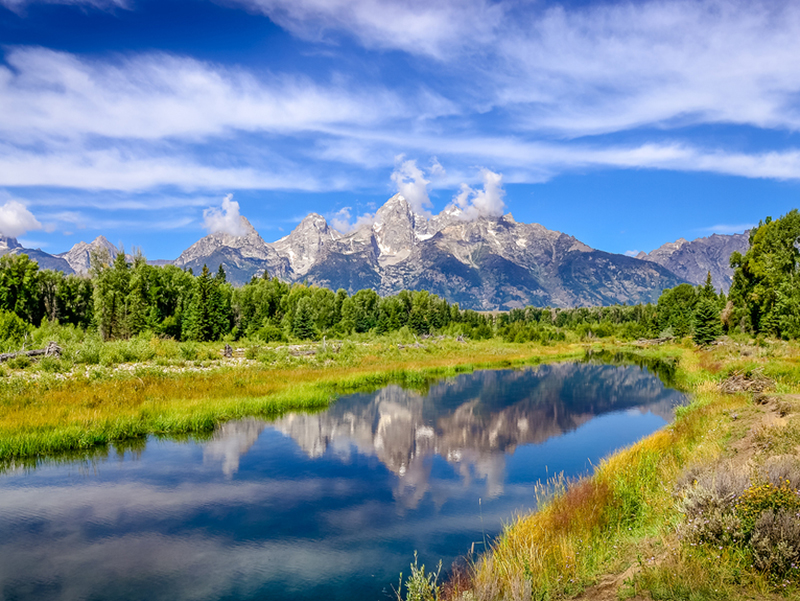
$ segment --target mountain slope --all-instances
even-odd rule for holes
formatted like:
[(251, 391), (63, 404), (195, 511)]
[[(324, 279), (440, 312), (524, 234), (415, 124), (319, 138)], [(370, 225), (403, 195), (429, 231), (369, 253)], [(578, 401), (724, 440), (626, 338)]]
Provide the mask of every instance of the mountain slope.
[(727, 293), (732, 283), (733, 271), (729, 263), (730, 256), (735, 250), (743, 254), (749, 249), (749, 231), (742, 234), (724, 235), (715, 234), (690, 241), (681, 238), (675, 242), (665, 244), (649, 253), (639, 253), (638, 258), (659, 264), (692, 284), (699, 285), (704, 283), (708, 273), (711, 273), (713, 283), (716, 289), (722, 289)]

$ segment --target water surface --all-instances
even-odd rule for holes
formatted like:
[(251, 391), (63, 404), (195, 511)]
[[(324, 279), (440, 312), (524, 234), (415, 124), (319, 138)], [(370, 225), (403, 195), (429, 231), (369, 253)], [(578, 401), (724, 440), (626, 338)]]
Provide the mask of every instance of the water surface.
[(513, 371), (482, 371), (434, 383), (425, 393), (389, 386), (375, 393), (345, 396), (324, 413), (288, 415), (272, 423), (248, 419), (223, 425), (206, 441), (147, 440), (134, 449), (111, 449), (92, 460), (45, 463), (33, 470), (16, 470), (0, 475), (0, 599), (21, 599), (154, 600), (208, 599), (389, 600), (400, 570), (406, 571), (416, 549), (428, 567), (443, 559), (445, 565), (498, 533), (516, 512), (534, 508), (534, 484), (556, 473), (582, 474), (613, 450), (626, 446), (665, 425), (683, 396), (640, 367), (570, 363)]

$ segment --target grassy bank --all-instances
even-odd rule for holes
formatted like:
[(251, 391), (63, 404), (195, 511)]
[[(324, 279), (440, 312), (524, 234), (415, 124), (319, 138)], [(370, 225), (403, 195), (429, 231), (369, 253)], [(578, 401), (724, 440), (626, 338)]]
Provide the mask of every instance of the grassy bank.
[[(132, 345), (150, 345), (150, 358), (132, 363), (82, 364), (58, 371), (40, 366), (11, 367), (0, 380), (0, 463), (13, 464), (36, 462), (37, 457), (140, 438), (150, 434), (165, 435), (209, 432), (217, 423), (245, 416), (273, 416), (289, 410), (323, 408), (341, 394), (397, 383), (407, 386), (424, 386), (432, 379), (484, 367), (503, 367), (581, 357), (585, 350), (578, 344), (540, 347), (491, 341), (466, 343), (447, 338), (407, 342), (386, 338), (375, 341), (333, 343), (300, 349), (266, 345), (244, 348), (240, 358), (221, 359), (221, 345), (195, 347), (197, 358), (173, 363), (160, 357), (160, 346), (173, 343), (158, 340), (125, 342)], [(104, 348), (100, 354), (122, 351)]]
[[(555, 482), (542, 491), (539, 511), (515, 518), (493, 544), (491, 551), (457, 572), (439, 589), (416, 576), (417, 599), (493, 600), (498, 599), (626, 599), (703, 600), (707, 599), (800, 598), (800, 394), (800, 347), (784, 343), (740, 344), (730, 341), (707, 350), (675, 345), (627, 349), (647, 358), (676, 358), (675, 384), (692, 395), (691, 405), (679, 410), (674, 424), (603, 461), (592, 476), (576, 482)], [(616, 345), (605, 349), (616, 352), (627, 348)]]

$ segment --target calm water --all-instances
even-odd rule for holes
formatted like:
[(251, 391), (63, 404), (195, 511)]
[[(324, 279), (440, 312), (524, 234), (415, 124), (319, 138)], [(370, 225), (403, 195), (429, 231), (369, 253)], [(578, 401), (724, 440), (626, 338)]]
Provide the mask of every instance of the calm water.
[(375, 393), (344, 397), (325, 413), (290, 415), (271, 423), (248, 419), (220, 427), (211, 440), (198, 442), (150, 440), (133, 450), (111, 450), (90, 460), (44, 464), (33, 470), (0, 474), (0, 599), (20, 599), (176, 600), (185, 599), (389, 600), (400, 571), (406, 572), (415, 550), (429, 567), (442, 558), (445, 565), (497, 533), (515, 512), (532, 509), (534, 483), (558, 472), (582, 474), (606, 455), (664, 426), (683, 397), (645, 370), (635, 366), (560, 364), (518, 371), (483, 371), (439, 382), (423, 394), (390, 386)]

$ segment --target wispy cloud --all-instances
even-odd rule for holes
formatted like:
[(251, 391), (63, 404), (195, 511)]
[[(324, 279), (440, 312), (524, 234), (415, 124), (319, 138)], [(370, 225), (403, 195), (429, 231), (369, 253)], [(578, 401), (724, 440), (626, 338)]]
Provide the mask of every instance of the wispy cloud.
[(367, 48), (396, 49), (416, 55), (425, 55), (440, 59), (450, 56), (470, 47), (491, 44), (495, 38), (495, 28), (501, 25), (508, 3), (483, 0), (439, 0), (435, 2), (418, 0), (233, 0), (253, 10), (260, 11), (275, 22), (303, 38), (317, 40), (330, 39), (331, 35), (344, 33), (354, 37)]
[(24, 13), (24, 9), (31, 4), (48, 4), (77, 5), (86, 6), (103, 10), (110, 10), (119, 8), (124, 9), (131, 9), (131, 4), (129, 0), (0, 0), (0, 5), (18, 13)]
[(414, 212), (424, 215), (431, 215), (429, 210), (432, 206), (428, 192), (429, 181), (422, 170), (418, 167), (415, 160), (406, 160), (404, 155), (398, 155), (395, 160), (396, 164), (395, 169), (391, 175), (391, 180), (395, 184), (397, 192), (406, 199)]
[(360, 215), (354, 216), (352, 207), (343, 207), (334, 213), (328, 216), (328, 220), (333, 228), (342, 233), (348, 233), (366, 226), (371, 226), (375, 221), (375, 213), (364, 213)]
[(697, 231), (721, 234), (727, 234), (742, 233), (755, 227), (758, 224), (749, 223), (744, 224), (719, 224), (703, 228)]
[(415, 108), (388, 90), (359, 85), (353, 82), (326, 85), (315, 83), (301, 76), (285, 75), (260, 78), (243, 69), (214, 65), (191, 58), (162, 54), (148, 54), (129, 57), (117, 62), (92, 60), (41, 48), (13, 48), (6, 57), (7, 67), (0, 67), (0, 93), (4, 117), (0, 122), (0, 130), (9, 138), (26, 142), (35, 137), (81, 137), (91, 135), (116, 138), (157, 139), (176, 137), (199, 139), (233, 130), (254, 131), (293, 132), (323, 129), (327, 125), (347, 123), (367, 127), (384, 120), (410, 114)]

